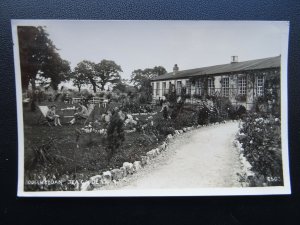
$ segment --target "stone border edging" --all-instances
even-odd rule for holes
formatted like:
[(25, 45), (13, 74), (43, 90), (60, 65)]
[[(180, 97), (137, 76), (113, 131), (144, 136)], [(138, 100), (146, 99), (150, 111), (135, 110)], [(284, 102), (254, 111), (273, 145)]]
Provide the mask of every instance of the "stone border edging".
[(247, 182), (247, 178), (251, 176), (254, 176), (255, 174), (251, 169), (253, 168), (247, 159), (244, 155), (244, 149), (242, 146), (242, 142), (241, 144), (238, 140), (238, 137), (244, 136), (246, 134), (240, 132), (236, 135), (236, 138), (233, 142), (233, 144), (238, 151), (239, 155), (240, 162), (242, 166), (241, 165), (242, 173), (244, 173), (239, 175), (244, 178), (244, 181), (240, 181), (240, 182), (242, 185), (243, 186), (249, 186), (249, 183)]

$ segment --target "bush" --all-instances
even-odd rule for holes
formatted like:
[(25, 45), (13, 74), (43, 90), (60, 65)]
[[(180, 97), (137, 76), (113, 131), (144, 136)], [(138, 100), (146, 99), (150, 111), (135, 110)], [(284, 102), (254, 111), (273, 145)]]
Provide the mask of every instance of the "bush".
[(219, 113), (215, 107), (213, 107), (209, 112), (209, 122), (212, 123), (221, 122), (221, 117), (220, 119)]
[(265, 183), (272, 186), (283, 185), (282, 161), (281, 152), (281, 143), (280, 122), (279, 118), (277, 118), (271, 115), (263, 115), (256, 114), (252, 115), (248, 115), (244, 120), (243, 126), (240, 131), (243, 135), (238, 138), (239, 142), (241, 143), (244, 150), (243, 154), (247, 159), (251, 165), (253, 171), (256, 175), (254, 179), (252, 179), (252, 186), (259, 186), (262, 179), (264, 184)]
[(198, 99), (202, 99), (202, 96), (199, 94), (195, 94), (194, 93), (193, 98)]
[(139, 98), (138, 100), (140, 104), (146, 104), (148, 100), (146, 94), (144, 93), (142, 93)]
[(168, 113), (168, 109), (169, 108), (165, 107), (163, 109), (163, 117), (166, 119), (168, 119), (168, 115), (169, 117)]
[(108, 155), (109, 161), (112, 157), (116, 152), (116, 151), (121, 145), (125, 139), (124, 126), (124, 122), (120, 117), (117, 111), (115, 112), (114, 112), (112, 116), (109, 124), (107, 130), (107, 147), (109, 151)]
[(205, 125), (209, 123), (209, 110), (204, 104), (199, 110), (198, 112), (197, 123), (201, 125)]
[(197, 122), (197, 113), (188, 111), (184, 110), (180, 113), (179, 113), (175, 121), (175, 129), (177, 129), (178, 130), (184, 128), (182, 127), (192, 126), (196, 124)]
[(159, 135), (167, 136), (169, 134), (174, 134), (175, 132), (175, 126), (174, 121), (170, 120), (166, 120), (162, 118), (157, 118), (157, 120), (156, 120), (153, 128), (157, 131)]
[(131, 102), (127, 102), (122, 106), (122, 110), (125, 112), (130, 113), (148, 113), (153, 111), (151, 106), (149, 105), (142, 105), (135, 101), (129, 101)]
[(228, 112), (229, 118), (234, 120), (236, 119), (240, 119), (247, 113), (246, 109), (243, 105), (239, 105), (236, 107), (229, 108), (231, 109)]
[(177, 96), (175, 92), (171, 92), (170, 94), (166, 95), (166, 97), (167, 101), (171, 103), (171, 104), (175, 104), (177, 99)]

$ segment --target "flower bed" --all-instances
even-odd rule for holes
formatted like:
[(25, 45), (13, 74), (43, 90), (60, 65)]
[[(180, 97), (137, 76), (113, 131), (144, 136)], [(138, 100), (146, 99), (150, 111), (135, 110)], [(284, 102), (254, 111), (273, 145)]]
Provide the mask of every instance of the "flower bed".
[(237, 139), (240, 144), (239, 148), (242, 156), (251, 164), (251, 171), (255, 174), (244, 174), (243, 177), (249, 186), (278, 186), (283, 185), (282, 163), (281, 148), (280, 119), (271, 115), (265, 116), (256, 114), (248, 116), (244, 119), (239, 133)]

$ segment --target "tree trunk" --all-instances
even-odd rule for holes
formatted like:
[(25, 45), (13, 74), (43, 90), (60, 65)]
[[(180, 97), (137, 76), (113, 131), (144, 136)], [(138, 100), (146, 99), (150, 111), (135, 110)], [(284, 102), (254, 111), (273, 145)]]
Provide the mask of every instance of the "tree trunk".
[(95, 94), (96, 92), (96, 85), (93, 84), (93, 90)]

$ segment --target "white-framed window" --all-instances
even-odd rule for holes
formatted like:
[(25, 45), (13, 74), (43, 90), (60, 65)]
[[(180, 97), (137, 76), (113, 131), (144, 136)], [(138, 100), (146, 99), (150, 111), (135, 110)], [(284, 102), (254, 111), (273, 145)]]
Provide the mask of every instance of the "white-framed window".
[(188, 79), (186, 82), (186, 94), (189, 94), (190, 96), (191, 92), (191, 83)]
[(213, 95), (214, 93), (215, 87), (214, 80), (212, 78), (208, 78), (208, 95)]
[(162, 85), (162, 91), (163, 95), (167, 94), (166, 83), (167, 82), (163, 82)]
[(160, 82), (156, 82), (156, 95), (159, 96), (160, 86)]
[(179, 96), (181, 94), (182, 84), (182, 82), (181, 81), (177, 81), (176, 84), (176, 92)]
[(201, 95), (201, 84), (200, 80), (196, 80), (195, 83), (195, 95)]
[(170, 94), (172, 91), (173, 93), (175, 89), (174, 88), (174, 83), (173, 85), (171, 81), (169, 81), (169, 90)]
[(222, 79), (222, 94), (224, 97), (228, 97), (229, 95), (229, 78), (227, 77), (223, 78)]
[(247, 80), (246, 76), (242, 76), (238, 77), (238, 94), (241, 95), (246, 95), (247, 87)]
[(263, 75), (259, 75), (258, 77), (257, 75), (256, 82), (256, 90), (257, 96), (262, 96), (264, 93), (264, 79)]

